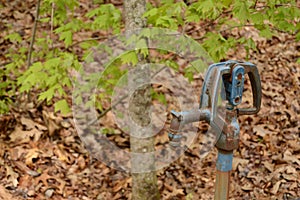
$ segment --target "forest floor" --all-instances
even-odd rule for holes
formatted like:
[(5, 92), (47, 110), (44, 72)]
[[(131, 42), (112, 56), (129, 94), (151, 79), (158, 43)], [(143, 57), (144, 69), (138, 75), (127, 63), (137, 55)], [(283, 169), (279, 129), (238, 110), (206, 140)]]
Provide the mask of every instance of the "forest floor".
[[(0, 116), (0, 199), (26, 199), (30, 200), (51, 199), (74, 200), (131, 199), (131, 175), (109, 167), (92, 157), (82, 143), (75, 128), (72, 115), (64, 116), (54, 113), (53, 107), (42, 104), (37, 105), (33, 102), (24, 102), (22, 109), (16, 108), (11, 110), (9, 114)], [(257, 50), (250, 52), (249, 61), (256, 64), (260, 73), (262, 84), (262, 104), (260, 112), (256, 115), (239, 117), (241, 128), (239, 149), (234, 152), (233, 168), (231, 181), (230, 198), (238, 200), (255, 199), (263, 200), (274, 199), (295, 199), (300, 198), (300, 66), (296, 62), (300, 55), (300, 42), (295, 42), (295, 38), (285, 33), (281, 33), (269, 39), (261, 38), (253, 28), (247, 27), (241, 30), (232, 30), (225, 33), (235, 36), (246, 35), (253, 38), (257, 45)], [(216, 158), (216, 149), (212, 150), (203, 160), (198, 157), (200, 138), (177, 160), (168, 166), (158, 171), (158, 185), (162, 199), (213, 199)], [(35, 1), (31, 0), (2, 3), (6, 6), (0, 10), (0, 20), (5, 24), (14, 24), (12, 31), (22, 33), (22, 38), (30, 38), (35, 10)], [(4, 57), (11, 45), (4, 37), (7, 32), (1, 31), (0, 36), (0, 63), (8, 62)], [(201, 24), (196, 24), (187, 28), (191, 37), (201, 37), (206, 30), (201, 30)], [(246, 53), (242, 48), (228, 53), (228, 59), (246, 60)], [(125, 144), (123, 132), (116, 134), (108, 135), (112, 141)], [(113, 125), (108, 115), (100, 122), (102, 126)], [(244, 99), (251, 102), (251, 93), (245, 93)], [(1, 30), (6, 27), (0, 24)], [(163, 140), (167, 140), (164, 134)]]

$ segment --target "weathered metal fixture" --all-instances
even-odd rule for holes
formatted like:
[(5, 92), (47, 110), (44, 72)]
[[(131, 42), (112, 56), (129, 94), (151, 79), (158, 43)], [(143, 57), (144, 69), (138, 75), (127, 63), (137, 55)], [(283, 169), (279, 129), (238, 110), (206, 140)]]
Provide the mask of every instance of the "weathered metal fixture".
[[(218, 150), (218, 154), (216, 166), (217, 170), (215, 188), (215, 200), (225, 200), (229, 198), (230, 171), (232, 170), (233, 150), (238, 149), (240, 129), (237, 117), (241, 115), (251, 115), (259, 112), (261, 104), (261, 83), (259, 74), (256, 65), (248, 62), (230, 61), (210, 65), (206, 74), (200, 98), (200, 104), (199, 109), (188, 111), (177, 112), (173, 111), (171, 112), (173, 117), (171, 122), (169, 134), (170, 144), (173, 148), (179, 148), (181, 145), (181, 136), (180, 131), (181, 127), (188, 123), (200, 121), (206, 121), (213, 129), (216, 136), (215, 146)], [(248, 75), (251, 85), (253, 96), (253, 106), (249, 108), (236, 108), (242, 101), (245, 77), (246, 73)], [(221, 114), (218, 113), (220, 98), (226, 102), (225, 112)]]

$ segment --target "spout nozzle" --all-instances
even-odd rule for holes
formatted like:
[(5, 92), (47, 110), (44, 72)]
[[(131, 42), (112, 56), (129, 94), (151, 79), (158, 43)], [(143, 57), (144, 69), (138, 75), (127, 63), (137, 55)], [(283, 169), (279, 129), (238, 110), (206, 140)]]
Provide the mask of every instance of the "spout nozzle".
[(179, 134), (168, 133), (168, 136), (170, 141), (169, 145), (170, 144), (172, 148), (176, 148), (180, 147), (180, 143), (182, 138), (182, 136), (183, 135)]

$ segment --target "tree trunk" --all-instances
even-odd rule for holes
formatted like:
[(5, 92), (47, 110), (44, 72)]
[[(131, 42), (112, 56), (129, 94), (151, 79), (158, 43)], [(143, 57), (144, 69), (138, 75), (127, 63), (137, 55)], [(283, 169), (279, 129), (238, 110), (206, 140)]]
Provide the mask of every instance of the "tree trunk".
[[(150, 73), (145, 63), (145, 58), (143, 61), (141, 55), (139, 55), (139, 63), (129, 74), (129, 86), (134, 92), (130, 99), (129, 111), (131, 118), (137, 126), (130, 126), (130, 146), (132, 158), (131, 157), (132, 180), (132, 200), (153, 200), (160, 199), (157, 184), (157, 180), (155, 168), (154, 145), (154, 138), (150, 136), (152, 133), (148, 130), (140, 128), (147, 126), (151, 121), (149, 115), (151, 100), (149, 85), (144, 85), (145, 84), (149, 83), (150, 79)], [(124, 2), (125, 16), (125, 28), (127, 33), (133, 30), (145, 27), (146, 22), (142, 17), (146, 9), (146, 0), (125, 0)], [(142, 87), (136, 88), (137, 85), (142, 85)]]

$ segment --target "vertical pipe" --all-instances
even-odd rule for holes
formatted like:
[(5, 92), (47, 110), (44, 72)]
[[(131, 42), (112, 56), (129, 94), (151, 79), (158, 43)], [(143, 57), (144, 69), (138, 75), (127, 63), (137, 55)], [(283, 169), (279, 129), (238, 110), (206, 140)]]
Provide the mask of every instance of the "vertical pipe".
[(230, 177), (230, 173), (232, 168), (233, 152), (234, 151), (225, 151), (218, 149), (218, 155), (216, 167), (217, 167), (216, 179), (215, 186), (215, 195), (214, 199), (217, 200), (228, 200), (229, 198), (229, 189)]

